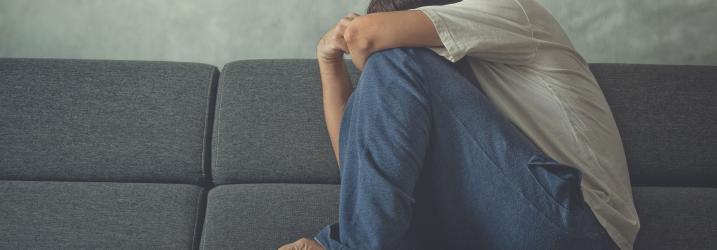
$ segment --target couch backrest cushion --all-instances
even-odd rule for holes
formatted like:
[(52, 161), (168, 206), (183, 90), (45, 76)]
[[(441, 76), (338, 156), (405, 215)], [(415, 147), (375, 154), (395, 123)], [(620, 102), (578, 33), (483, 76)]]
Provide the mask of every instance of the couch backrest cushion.
[(211, 120), (212, 92), (216, 90), (218, 71), (214, 66), (191, 63), (44, 59), (0, 59), (0, 179), (21, 180), (129, 181), (140, 182), (202, 183), (206, 179), (204, 175), (208, 163), (207, 134)]
[(592, 64), (591, 68), (601, 87), (611, 108), (622, 137), (633, 186), (717, 186), (717, 66), (634, 65), (624, 64)]
[[(296, 59), (285, 60), (257, 60), (239, 61), (225, 65), (220, 82), (213, 152), (213, 175), (215, 183), (278, 182), (301, 182), (338, 183), (338, 173), (324, 122), (321, 99), (321, 84), (317, 65), (314, 60)], [(642, 65), (626, 64), (591, 64), (591, 68), (605, 94), (614, 115), (623, 140), (633, 186), (717, 186), (717, 134), (713, 126), (717, 120), (717, 66)], [(359, 74), (348, 61), (350, 72), (355, 85)]]
[[(213, 159), (212, 170), (213, 180), (215, 184), (266, 182), (310, 183), (339, 183), (337, 164), (331, 146), (323, 115), (322, 97), (318, 66), (315, 60), (299, 59), (282, 59), (280, 60), (253, 60), (232, 62), (224, 66), (220, 79), (213, 144)], [(351, 68), (352, 79), (356, 80), (358, 75), (355, 69)]]

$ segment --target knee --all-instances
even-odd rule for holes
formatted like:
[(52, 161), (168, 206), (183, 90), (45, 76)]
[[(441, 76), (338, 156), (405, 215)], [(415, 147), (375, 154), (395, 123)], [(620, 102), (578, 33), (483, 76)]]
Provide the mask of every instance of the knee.
[(416, 85), (418, 79), (420, 79), (420, 73), (424, 70), (419, 70), (412, 58), (412, 52), (410, 48), (392, 48), (372, 53), (367, 59), (360, 77), (357, 90), (364, 89), (382, 89), (383, 92), (387, 88), (401, 84)]
[(455, 69), (449, 61), (427, 48), (416, 47), (414, 48), (393, 48), (379, 51), (372, 54), (368, 57), (363, 69), (362, 75), (370, 75), (400, 77), (411, 77), (415, 80), (427, 79), (431, 77), (430, 73), (440, 71), (447, 72)]
[[(392, 48), (373, 53), (368, 57), (363, 69), (359, 82), (364, 81), (372, 81), (384, 79), (401, 80), (407, 80), (413, 82), (423, 79), (425, 74), (429, 72), (431, 65), (436, 60), (440, 60), (439, 56), (428, 49), (424, 48)], [(382, 83), (387, 81), (378, 81)]]
[[(394, 48), (376, 52), (369, 56), (359, 78), (357, 86), (353, 95), (365, 97), (361, 100), (376, 100), (384, 97), (398, 99), (403, 96), (411, 96), (415, 98), (422, 99), (426, 96), (425, 76), (428, 72), (422, 64), (415, 62), (415, 57), (417, 48)], [(427, 53), (433, 53), (429, 50), (426, 50)]]
[(373, 65), (381, 65), (390, 63), (395, 64), (402, 64), (411, 58), (412, 48), (391, 48), (372, 53), (367, 59), (365, 67), (370, 67)]
[(375, 52), (368, 57), (365, 65), (364, 66), (364, 72), (367, 68), (394, 69), (419, 68), (427, 64), (436, 63), (440, 63), (442, 58), (427, 48), (421, 48), (418, 47), (414, 48), (393, 48)]

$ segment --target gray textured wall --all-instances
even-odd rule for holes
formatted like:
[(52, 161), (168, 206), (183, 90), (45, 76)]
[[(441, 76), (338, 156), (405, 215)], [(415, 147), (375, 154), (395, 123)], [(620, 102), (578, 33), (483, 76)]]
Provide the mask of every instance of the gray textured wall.
[[(368, 0), (150, 0), (136, 1), (96, 0), (0, 0), (0, 57), (39, 57), (187, 61), (210, 63), (219, 66), (233, 60), (259, 58), (314, 58), (316, 41), (336, 20), (349, 11), (362, 13)], [(591, 62), (655, 63), (660, 64), (706, 64), (717, 65), (717, 3), (712, 0), (540, 0), (558, 18), (579, 51)]]

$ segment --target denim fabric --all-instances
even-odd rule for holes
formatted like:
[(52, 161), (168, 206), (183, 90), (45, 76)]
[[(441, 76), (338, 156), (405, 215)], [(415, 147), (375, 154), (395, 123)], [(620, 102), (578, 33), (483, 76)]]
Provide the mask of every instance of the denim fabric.
[(356, 88), (348, 100), (340, 130), (340, 165), (341, 185), (338, 223), (324, 227), (314, 238), (328, 249), (618, 249), (583, 199), (580, 187), (581, 173), (578, 169), (557, 162), (543, 153), (516, 127), (500, 113), (486, 96), (459, 72), (453, 64), (425, 48), (396, 48), (375, 53), (369, 57)]

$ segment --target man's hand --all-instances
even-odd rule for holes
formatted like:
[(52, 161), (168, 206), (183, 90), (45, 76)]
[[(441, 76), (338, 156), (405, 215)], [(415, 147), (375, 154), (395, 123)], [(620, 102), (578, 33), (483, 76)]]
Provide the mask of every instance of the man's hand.
[(335, 62), (343, 60), (343, 54), (348, 52), (348, 47), (344, 38), (344, 33), (348, 25), (354, 18), (359, 16), (358, 14), (351, 12), (345, 16), (331, 29), (326, 33), (323, 36), (320, 40), (317, 46), (317, 58), (325, 62)]
[(334, 154), (338, 164), (340, 159), (339, 154), (339, 140), (340, 128), (346, 102), (353, 90), (352, 83), (349, 77), (346, 64), (343, 58), (343, 53), (349, 53), (344, 34), (347, 27), (359, 15), (355, 13), (349, 13), (344, 17), (319, 40), (317, 47), (317, 56), (321, 77), (324, 112), (326, 123)]
[(277, 250), (325, 250), (319, 243), (311, 239), (305, 238), (301, 238), (295, 242), (282, 246)]

